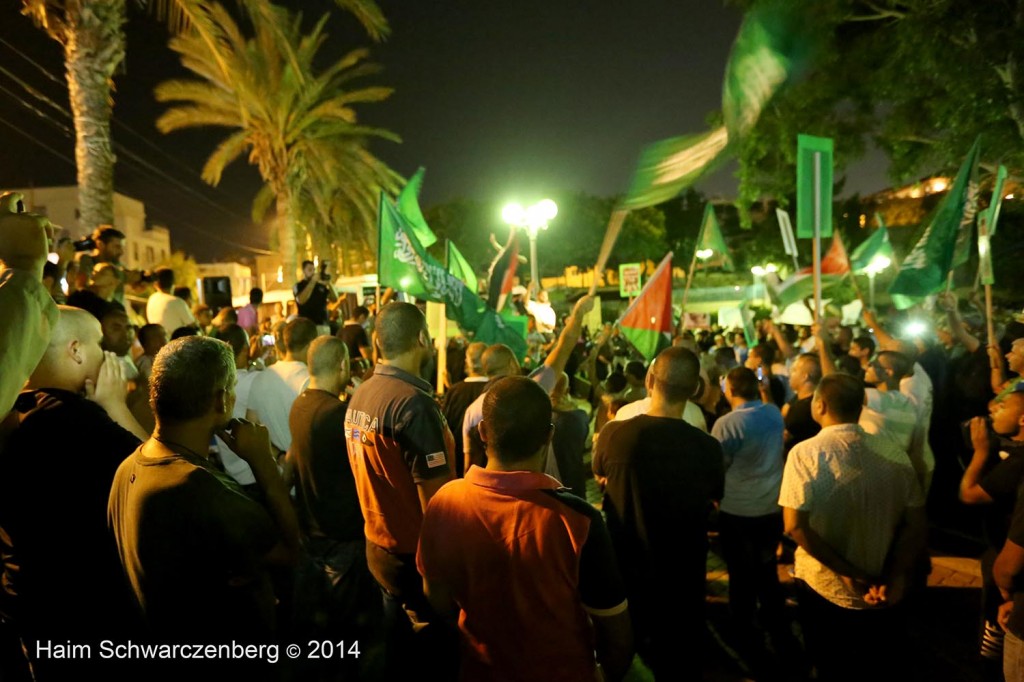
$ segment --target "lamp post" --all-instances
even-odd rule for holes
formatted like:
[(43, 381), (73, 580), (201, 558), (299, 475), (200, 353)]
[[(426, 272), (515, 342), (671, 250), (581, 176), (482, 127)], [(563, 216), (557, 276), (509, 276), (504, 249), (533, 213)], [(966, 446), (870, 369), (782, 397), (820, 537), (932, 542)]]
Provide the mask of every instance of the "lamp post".
[(754, 288), (756, 292), (759, 281), (761, 285), (761, 296), (760, 300), (763, 305), (767, 296), (766, 286), (763, 279), (767, 274), (777, 272), (777, 266), (771, 263), (769, 263), (763, 266), (758, 265), (751, 267), (751, 272), (754, 276)]
[(869, 305), (872, 312), (875, 312), (875, 276), (891, 265), (891, 259), (883, 255), (879, 254), (874, 257), (864, 271), (867, 275), (869, 279)]
[(540, 284), (536, 244), (537, 234), (542, 230), (546, 230), (549, 222), (557, 215), (557, 205), (551, 199), (544, 199), (525, 209), (518, 203), (507, 204), (502, 212), (503, 220), (513, 227), (526, 228), (529, 239), (530, 247), (531, 284), (535, 292), (540, 290)]

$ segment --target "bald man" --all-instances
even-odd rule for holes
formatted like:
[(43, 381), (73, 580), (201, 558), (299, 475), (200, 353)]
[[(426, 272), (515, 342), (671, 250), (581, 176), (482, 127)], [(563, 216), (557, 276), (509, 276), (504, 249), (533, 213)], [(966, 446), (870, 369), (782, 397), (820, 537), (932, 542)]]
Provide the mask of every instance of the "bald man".
[[(106, 505), (116, 466), (136, 449), (145, 435), (125, 405), (126, 386), (116, 356), (102, 351), (100, 323), (91, 314), (79, 309), (60, 305), (58, 321), (41, 360), (16, 404), (20, 422), (0, 455), (0, 555), (5, 555), (3, 607), (25, 642), (39, 640), (96, 642), (130, 632), (134, 610), (106, 524)], [(32, 660), (42, 678), (72, 671), (55, 660)], [(29, 647), (29, 656), (35, 659), (35, 647)]]
[[(563, 372), (582, 331), (582, 319), (593, 309), (595, 298), (588, 295), (578, 300), (554, 348), (540, 367), (531, 374), (531, 378), (539, 384), (550, 396), (559, 375)], [(483, 394), (467, 408), (462, 424), (463, 444), (466, 472), (471, 465), (485, 466), (487, 458), (486, 451), (478, 432), (478, 426), (482, 418)], [(521, 375), (522, 369), (514, 353), (501, 343), (490, 346), (482, 355), (483, 368), (489, 382), (502, 377)], [(556, 474), (557, 470), (549, 459), (548, 474)]]
[(600, 432), (593, 459), (594, 474), (605, 482), (604, 510), (626, 584), (637, 650), (659, 679), (678, 679), (699, 670), (706, 633), (704, 611), (708, 516), (712, 503), (722, 498), (724, 490), (723, 454), (719, 442), (683, 420), (686, 403), (697, 389), (700, 366), (698, 358), (689, 350), (674, 346), (659, 353), (648, 372), (646, 382), (651, 401), (649, 412), (625, 421), (610, 421)]

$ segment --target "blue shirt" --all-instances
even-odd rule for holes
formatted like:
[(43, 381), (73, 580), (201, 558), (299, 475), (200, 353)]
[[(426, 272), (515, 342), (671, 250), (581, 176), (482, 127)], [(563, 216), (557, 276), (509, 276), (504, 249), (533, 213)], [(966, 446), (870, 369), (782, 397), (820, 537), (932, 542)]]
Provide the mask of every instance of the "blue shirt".
[(778, 501), (784, 467), (783, 454), (783, 441), (784, 421), (778, 408), (773, 404), (763, 404), (759, 399), (748, 402), (716, 420), (711, 435), (721, 442), (725, 469), (725, 492), (719, 508), (725, 513), (748, 517), (762, 516), (780, 512)]

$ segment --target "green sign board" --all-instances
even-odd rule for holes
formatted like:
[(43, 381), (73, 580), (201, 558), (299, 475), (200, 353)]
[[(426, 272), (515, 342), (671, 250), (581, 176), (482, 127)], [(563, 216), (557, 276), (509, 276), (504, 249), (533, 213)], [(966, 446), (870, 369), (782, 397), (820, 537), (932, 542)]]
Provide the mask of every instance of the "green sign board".
[(820, 236), (824, 238), (832, 236), (833, 154), (833, 139), (799, 134), (798, 139), (797, 174), (797, 238), (813, 238), (815, 221), (820, 221)]
[(642, 264), (638, 263), (631, 263), (629, 264), (620, 264), (619, 271), (620, 297), (626, 298), (638, 296), (642, 290)]

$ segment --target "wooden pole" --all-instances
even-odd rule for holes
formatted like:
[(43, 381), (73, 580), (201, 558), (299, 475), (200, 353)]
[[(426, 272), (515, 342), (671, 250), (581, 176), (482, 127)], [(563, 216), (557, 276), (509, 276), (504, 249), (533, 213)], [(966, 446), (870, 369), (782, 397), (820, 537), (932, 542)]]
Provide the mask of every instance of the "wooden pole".
[(593, 273), (593, 279), (589, 291), (589, 295), (594, 295), (598, 286), (598, 280), (606, 265), (611, 252), (622, 228), (624, 220), (629, 211), (622, 209), (617, 209), (612, 213)]
[(986, 313), (987, 325), (988, 343), (990, 346), (998, 343), (995, 332), (995, 327), (993, 317), (992, 285), (984, 284), (985, 294)]

